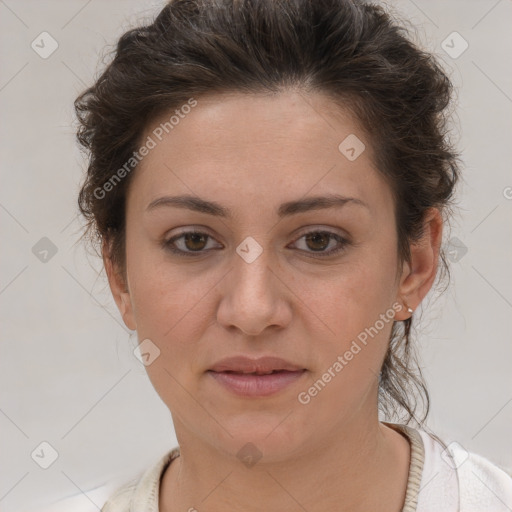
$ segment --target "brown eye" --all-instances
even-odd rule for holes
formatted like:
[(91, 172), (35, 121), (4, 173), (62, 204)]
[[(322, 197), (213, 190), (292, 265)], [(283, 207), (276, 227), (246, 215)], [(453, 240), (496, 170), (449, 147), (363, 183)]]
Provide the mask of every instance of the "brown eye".
[(208, 235), (197, 233), (188, 233), (184, 235), (184, 243), (186, 248), (193, 251), (197, 251), (202, 249), (206, 246), (206, 242), (208, 238)]
[(306, 243), (308, 247), (314, 251), (323, 251), (328, 246), (331, 239), (331, 234), (323, 232), (315, 232), (309, 234), (305, 236)]
[(165, 249), (170, 251), (175, 254), (187, 256), (194, 256), (209, 252), (212, 248), (208, 246), (208, 242), (214, 239), (206, 233), (195, 231), (187, 231), (175, 236), (168, 240), (163, 242), (163, 245)]
[[(351, 242), (347, 239), (335, 233), (327, 231), (311, 231), (300, 237), (296, 242), (297, 243), (303, 239), (305, 243), (305, 248), (300, 248), (302, 251), (310, 254), (317, 253), (319, 257), (327, 257), (344, 251)], [(326, 250), (330, 246), (334, 246), (328, 250)]]

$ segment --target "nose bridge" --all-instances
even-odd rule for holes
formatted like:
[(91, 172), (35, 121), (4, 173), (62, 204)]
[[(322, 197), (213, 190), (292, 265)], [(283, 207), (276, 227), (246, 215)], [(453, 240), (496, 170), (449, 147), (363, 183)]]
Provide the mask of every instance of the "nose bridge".
[(254, 238), (249, 237), (237, 246), (232, 265), (232, 270), (224, 288), (218, 312), (218, 321), (226, 327), (234, 325), (247, 334), (257, 335), (269, 325), (281, 324), (286, 320), (278, 318), (285, 309), (278, 307), (279, 296), (277, 298), (278, 287), (276, 287), (274, 271), (272, 267), (274, 259), (270, 248), (263, 241), (261, 245)]
[(270, 287), (273, 274), (271, 270), (271, 263), (273, 259), (270, 246), (260, 239), (261, 243), (257, 242), (255, 238), (248, 236), (236, 247), (236, 256), (233, 261), (235, 273), (234, 271), (235, 286), (243, 287), (245, 293), (257, 296), (252, 298), (257, 298), (263, 294), (268, 293)]

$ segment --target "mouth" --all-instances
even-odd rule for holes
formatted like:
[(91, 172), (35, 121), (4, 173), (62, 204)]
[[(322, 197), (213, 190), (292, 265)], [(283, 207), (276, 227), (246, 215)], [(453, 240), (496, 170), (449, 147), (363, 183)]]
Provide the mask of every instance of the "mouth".
[(220, 372), (216, 372), (219, 373), (231, 374), (244, 375), (270, 375), (276, 373), (285, 372), (289, 372), (289, 370), (277, 369), (276, 370), (264, 371), (258, 371), (252, 372), (240, 371), (228, 370)]
[(267, 357), (256, 359), (240, 356), (220, 361), (206, 372), (225, 389), (239, 396), (250, 397), (260, 397), (269, 396), (283, 390), (299, 380), (307, 373), (306, 369), (279, 358)]
[(228, 372), (244, 374), (269, 374), (273, 372), (286, 371), (295, 371), (305, 369), (299, 365), (290, 362), (281, 358), (272, 356), (260, 357), (255, 359), (245, 356), (235, 356), (220, 360), (208, 370), (216, 372)]

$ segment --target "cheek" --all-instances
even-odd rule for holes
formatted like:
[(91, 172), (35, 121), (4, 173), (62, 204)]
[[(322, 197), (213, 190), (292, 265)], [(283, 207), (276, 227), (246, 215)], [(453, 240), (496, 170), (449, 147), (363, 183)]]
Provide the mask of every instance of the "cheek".
[[(322, 286), (316, 281), (310, 282), (308, 294), (311, 300), (316, 297), (310, 309), (322, 311), (321, 318), (329, 328), (326, 332), (325, 341), (319, 349), (322, 353), (317, 379), (330, 369), (337, 374), (335, 382), (330, 388), (332, 393), (349, 400), (358, 396), (370, 385), (375, 382), (388, 346), (389, 338), (394, 321), (394, 311), (392, 306), (396, 296), (395, 273), (396, 255), (391, 244), (382, 243), (379, 250), (369, 247), (358, 252), (358, 257), (332, 271), (329, 278)], [(332, 367), (339, 357), (344, 370), (336, 372)], [(325, 290), (323, 298), (319, 299), (321, 289)]]
[(168, 336), (173, 336), (185, 325), (192, 326), (196, 324), (190, 318), (197, 319), (201, 308), (201, 298), (209, 286), (213, 286), (213, 282), (209, 285), (208, 276), (190, 272), (186, 262), (181, 264), (171, 263), (167, 253), (155, 242), (151, 240), (141, 231), (134, 229), (127, 237), (126, 245), (127, 249), (127, 270), (134, 313), (137, 323), (137, 330), (141, 339), (147, 337), (165, 341)]
[[(183, 393), (181, 386), (190, 390), (195, 389), (197, 383), (193, 380), (204, 370), (204, 353), (208, 352), (212, 337), (207, 335), (209, 326), (216, 321), (215, 315), (217, 295), (215, 289), (225, 272), (225, 268), (208, 271), (206, 265), (202, 271), (200, 266), (185, 262), (181, 264), (171, 263), (162, 250), (148, 247), (142, 248), (142, 244), (132, 251), (132, 259), (128, 263), (128, 268), (132, 298), (137, 325), (138, 340), (150, 339), (159, 349), (161, 355), (146, 370), (158, 393), (167, 395), (165, 403), (174, 403)], [(190, 401), (190, 397), (186, 393), (183, 397), (184, 402)]]
[[(137, 332), (139, 340), (149, 339), (158, 347), (159, 355), (146, 369), (153, 386), (165, 404), (176, 414), (193, 408), (195, 403), (190, 394), (196, 394), (198, 372), (201, 368), (201, 354), (205, 349), (205, 332), (214, 318), (208, 293), (215, 285), (216, 280), (203, 276), (197, 276), (193, 278), (171, 265), (147, 265), (140, 262), (132, 268), (133, 282), (132, 293), (137, 325)], [(199, 407), (195, 414), (205, 414)]]
[(321, 355), (310, 383), (302, 391), (301, 399), (308, 402), (309, 410), (304, 409), (304, 413), (313, 414), (320, 421), (331, 422), (333, 414), (343, 416), (348, 411), (353, 411), (367, 403), (367, 397), (372, 396), (378, 384), (378, 376), (388, 345), (390, 333), (394, 323), (393, 296), (393, 276), (383, 270), (386, 266), (379, 267), (366, 264), (360, 259), (358, 264), (350, 267), (350, 272), (340, 272), (338, 276), (329, 281), (329, 293), (313, 307), (322, 307), (323, 313), (322, 318), (329, 327), (328, 336), (324, 337), (317, 349)]
[(379, 315), (391, 307), (396, 293), (395, 284), (395, 256), (392, 251), (384, 250), (376, 250), (369, 248), (359, 252), (357, 256), (336, 268), (330, 273), (329, 280), (322, 285), (313, 281), (308, 283), (309, 295), (319, 297), (320, 287), (324, 289), (324, 296), (321, 307), (327, 318), (333, 322), (333, 330), (346, 336), (354, 336), (357, 331), (375, 322)]
[(184, 340), (182, 344), (198, 335), (204, 328), (205, 323), (210, 320), (208, 309), (209, 305), (208, 291), (215, 287), (216, 280), (206, 275), (196, 275), (192, 276), (170, 265), (166, 266), (141, 269), (139, 275), (136, 279), (132, 294), (139, 336), (152, 337), (159, 340), (166, 346), (172, 344), (180, 345), (179, 340)]

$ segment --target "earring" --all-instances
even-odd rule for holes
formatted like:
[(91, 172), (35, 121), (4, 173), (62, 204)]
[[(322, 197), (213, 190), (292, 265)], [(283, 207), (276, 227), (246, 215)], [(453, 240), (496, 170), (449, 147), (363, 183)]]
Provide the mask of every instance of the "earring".
[(413, 309), (409, 307), (407, 303), (406, 304), (405, 300), (403, 301), (405, 306), (407, 309), (408, 313), (412, 313), (411, 314), (413, 313)]

